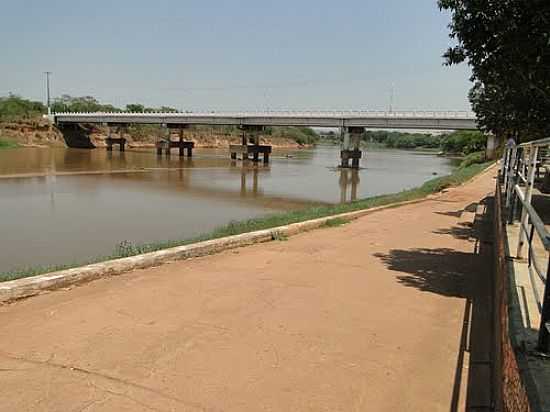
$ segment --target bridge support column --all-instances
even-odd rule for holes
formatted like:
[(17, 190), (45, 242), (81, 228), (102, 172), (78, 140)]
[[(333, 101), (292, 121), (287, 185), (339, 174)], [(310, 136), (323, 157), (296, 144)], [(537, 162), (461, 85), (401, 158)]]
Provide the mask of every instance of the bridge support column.
[(360, 141), (361, 137), (364, 132), (364, 127), (343, 127), (342, 129), (343, 141), (341, 153), (341, 168), (349, 168), (350, 166), (349, 162), (351, 158), (351, 168), (359, 169), (360, 161), (362, 154), (360, 147)]
[[(165, 126), (168, 128), (167, 138), (165, 139), (161, 138), (156, 144), (157, 155), (161, 156), (164, 149), (166, 156), (170, 156), (172, 148), (177, 148), (179, 156), (182, 157), (187, 153), (187, 157), (192, 157), (192, 153), (194, 146), (194, 141), (184, 141), (184, 130), (189, 127), (186, 125), (175, 124), (173, 125), (169, 124)], [(175, 129), (178, 131), (178, 141), (172, 141), (172, 130)]]
[(179, 132), (178, 134), (179, 138), (178, 142), (170, 142), (170, 147), (177, 147), (179, 152), (179, 157), (183, 157), (186, 150), (187, 153), (187, 157), (192, 157), (192, 153), (194, 146), (194, 141), (185, 141), (184, 136), (185, 138), (184, 130), (188, 128), (188, 125), (167, 125), (170, 129), (174, 128), (178, 128)]
[(236, 161), (238, 154), (241, 154), (241, 160), (248, 160), (251, 154), (253, 162), (259, 162), (260, 158), (260, 154), (262, 155), (264, 164), (269, 163), (269, 156), (272, 150), (272, 147), (268, 145), (260, 145), (259, 133), (264, 130), (264, 126), (245, 125), (241, 126), (242, 134), (241, 145), (230, 145), (229, 149), (231, 158)]
[(105, 140), (105, 142), (107, 146), (107, 151), (111, 152), (113, 150), (113, 146), (117, 144), (119, 145), (119, 149), (121, 153), (125, 151), (126, 140), (124, 137), (124, 126), (119, 126), (117, 131), (119, 136), (118, 138), (113, 138), (111, 134), (111, 126), (108, 126), (108, 136)]

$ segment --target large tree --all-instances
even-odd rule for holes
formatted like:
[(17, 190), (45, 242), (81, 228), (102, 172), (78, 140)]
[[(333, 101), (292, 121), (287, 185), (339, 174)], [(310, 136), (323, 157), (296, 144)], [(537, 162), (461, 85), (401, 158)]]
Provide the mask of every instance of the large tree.
[(452, 19), (450, 25), (450, 37), (457, 42), (456, 46), (449, 48), (444, 55), (446, 64), (451, 65), (466, 62), (471, 66), (474, 85), (470, 93), (470, 100), (484, 130), (500, 134), (512, 135), (522, 140), (527, 140), (550, 136), (550, 0), (438, 0), (439, 8), (452, 12)]

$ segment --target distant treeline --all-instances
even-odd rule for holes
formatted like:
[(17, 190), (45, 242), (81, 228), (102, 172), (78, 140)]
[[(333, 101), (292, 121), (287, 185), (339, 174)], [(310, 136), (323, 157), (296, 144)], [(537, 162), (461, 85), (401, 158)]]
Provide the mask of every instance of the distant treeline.
[[(168, 106), (154, 107), (148, 107), (142, 104), (136, 103), (126, 105), (123, 109), (110, 104), (102, 104), (95, 98), (91, 96), (75, 97), (64, 95), (52, 101), (52, 112), (164, 112), (178, 113), (177, 109)], [(35, 119), (47, 113), (47, 107), (41, 102), (28, 100), (16, 95), (11, 94), (6, 97), (0, 97), (0, 121), (13, 121)], [(269, 127), (261, 134), (274, 138), (284, 138), (293, 140), (300, 145), (308, 145), (315, 144), (319, 139), (319, 135), (312, 129), (305, 127)], [(133, 125), (127, 130), (136, 140), (145, 141), (151, 136), (159, 134), (160, 125)], [(193, 126), (194, 130), (204, 130), (206, 134), (213, 130), (227, 136), (233, 136), (240, 135), (241, 131), (236, 126)]]
[[(95, 98), (91, 96), (75, 97), (67, 95), (63, 95), (54, 99), (51, 106), (53, 112), (120, 112), (124, 111), (131, 112), (178, 112), (174, 107), (162, 106), (157, 108), (147, 107), (139, 103), (129, 104), (122, 108), (118, 108), (111, 104), (102, 104)], [(29, 100), (16, 95), (11, 94), (6, 97), (0, 97), (0, 120), (7, 120), (30, 119), (41, 115), (47, 113), (47, 107), (43, 102)]]
[[(464, 154), (465, 155), (484, 150), (486, 143), (486, 138), (481, 132), (475, 131), (458, 131), (447, 134), (437, 135), (391, 131), (375, 131), (368, 130), (361, 136), (364, 143), (372, 143), (390, 148), (409, 149), (436, 149), (448, 153)], [(323, 135), (323, 139), (336, 142), (340, 140), (338, 133), (332, 132), (327, 134)]]

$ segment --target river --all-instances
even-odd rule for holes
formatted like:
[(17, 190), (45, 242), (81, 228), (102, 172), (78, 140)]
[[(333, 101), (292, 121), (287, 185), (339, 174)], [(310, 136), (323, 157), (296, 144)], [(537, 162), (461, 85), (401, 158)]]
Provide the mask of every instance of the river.
[(188, 238), (207, 232), (232, 220), (240, 220), (323, 203), (335, 203), (403, 190), (417, 186), (437, 175), (450, 174), (455, 164), (452, 160), (430, 154), (407, 151), (373, 149), (364, 154), (360, 171), (338, 170), (339, 148), (334, 146), (320, 146), (314, 149), (274, 150), (270, 166), (246, 164), (231, 161), (225, 149), (195, 149), (193, 159), (180, 159), (177, 155), (157, 157), (153, 149), (109, 153), (103, 149), (92, 150), (27, 148), (0, 151), (0, 272), (32, 266), (81, 262), (93, 257), (107, 255), (122, 241), (141, 243)]

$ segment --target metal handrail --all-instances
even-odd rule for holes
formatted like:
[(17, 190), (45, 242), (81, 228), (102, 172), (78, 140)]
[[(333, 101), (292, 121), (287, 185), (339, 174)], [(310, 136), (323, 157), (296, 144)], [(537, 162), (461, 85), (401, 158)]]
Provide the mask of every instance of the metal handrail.
[(520, 147), (533, 147), (550, 146), (550, 137), (545, 138), (527, 142), (523, 143), (517, 146)]
[[(526, 211), (529, 217), (529, 221), (534, 227), (544, 247), (548, 251), (550, 251), (550, 235), (540, 217), (534, 209), (531, 204), (527, 203), (525, 199), (524, 195), (519, 185), (515, 185), (514, 189), (523, 207)], [(527, 229), (521, 224), (523, 230)], [(525, 235), (529, 235), (528, 230)]]
[[(521, 213), (516, 257), (521, 259), (524, 242), (528, 248), (528, 275), (540, 315), (537, 350), (550, 355), (550, 235), (539, 215), (531, 204), (533, 190), (538, 167), (539, 147), (550, 147), (550, 138), (522, 144), (518, 146), (512, 145), (507, 147), (503, 158), (502, 171), (504, 175), (504, 191), (506, 198), (506, 206), (508, 213), (509, 223), (513, 223), (516, 217), (516, 206), (519, 202)], [(535, 254), (536, 250), (534, 245), (535, 235), (540, 239), (546, 253), (547, 265), (546, 272), (541, 268)]]

